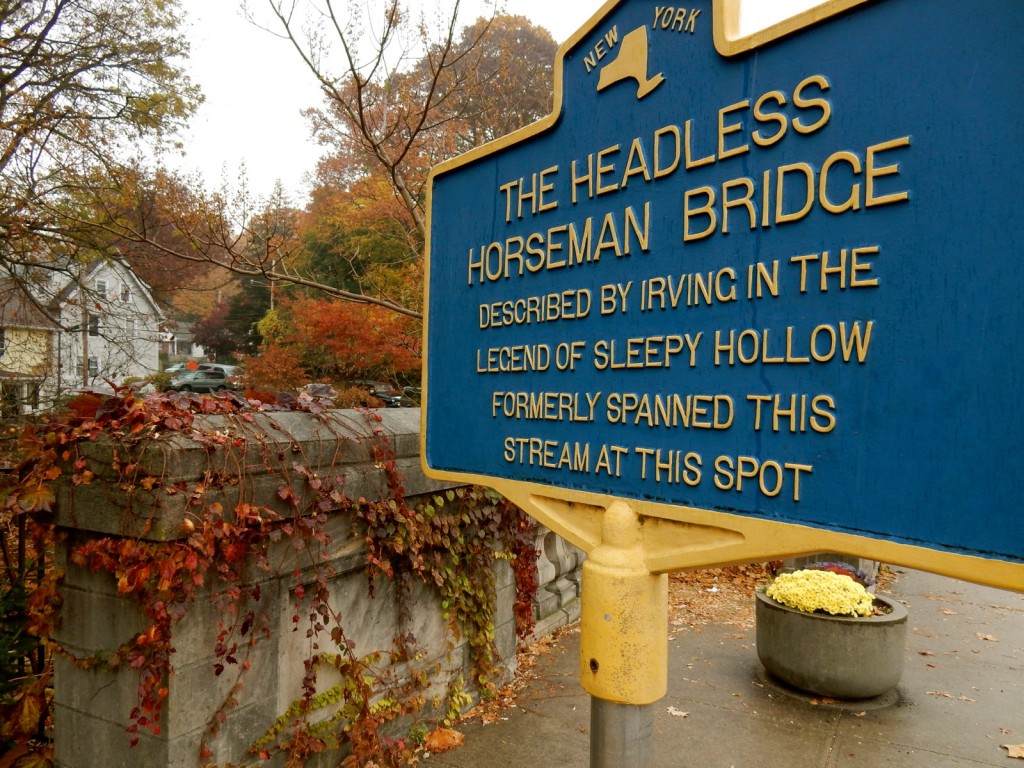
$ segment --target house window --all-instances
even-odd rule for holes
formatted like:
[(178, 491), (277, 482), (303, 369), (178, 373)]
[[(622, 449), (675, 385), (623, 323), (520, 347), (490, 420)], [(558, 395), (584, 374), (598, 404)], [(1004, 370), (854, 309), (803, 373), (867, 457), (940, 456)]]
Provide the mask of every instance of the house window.
[(129, 339), (134, 339), (136, 334), (136, 327), (134, 318), (126, 318), (126, 334)]
[(131, 299), (131, 287), (126, 283), (121, 284), (120, 298), (122, 302), (129, 302)]
[(107, 299), (108, 288), (108, 284), (107, 280), (103, 279), (98, 279), (96, 282), (96, 291), (99, 298), (103, 299)]
[(99, 362), (97, 357), (90, 356), (88, 360), (88, 368), (89, 376), (92, 377), (98, 376), (99, 372)]
[(89, 336), (100, 336), (100, 320), (98, 315), (90, 314), (88, 320), (88, 332)]
[(7, 349), (6, 330), (0, 327), (0, 356), (6, 354)]
[(11, 382), (3, 382), (0, 386), (0, 417), (5, 418), (12, 418), (17, 416), (20, 412), (17, 389), (17, 385)]

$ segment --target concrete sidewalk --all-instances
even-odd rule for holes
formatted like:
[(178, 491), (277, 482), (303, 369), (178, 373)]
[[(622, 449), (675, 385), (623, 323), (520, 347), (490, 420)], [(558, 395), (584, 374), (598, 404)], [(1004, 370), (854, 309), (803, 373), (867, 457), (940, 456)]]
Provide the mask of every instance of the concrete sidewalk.
[[(708, 625), (702, 632), (678, 630), (670, 642), (668, 694), (657, 706), (653, 768), (945, 768), (949, 766), (1024, 766), (999, 745), (1024, 743), (1024, 594), (993, 589), (897, 567), (898, 578), (889, 591), (909, 607), (908, 642), (903, 680), (887, 706), (817, 704), (812, 697), (789, 694), (765, 678), (754, 648), (754, 631)], [(483, 725), (477, 720), (458, 727), (466, 735), (463, 747), (428, 758), (424, 763), (435, 768), (549, 768), (587, 768), (589, 764), (589, 698), (578, 684), (578, 631), (562, 639), (552, 651), (541, 658), (530, 683), (499, 724)]]

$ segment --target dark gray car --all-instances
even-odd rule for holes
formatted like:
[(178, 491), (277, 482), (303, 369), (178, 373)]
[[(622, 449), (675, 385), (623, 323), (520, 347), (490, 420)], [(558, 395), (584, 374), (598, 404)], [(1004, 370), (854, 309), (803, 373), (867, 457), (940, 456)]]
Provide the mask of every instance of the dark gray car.
[(169, 390), (204, 393), (222, 391), (226, 389), (237, 389), (236, 385), (231, 381), (227, 373), (222, 370), (210, 370), (203, 369), (194, 371), (187, 371), (171, 379), (167, 386)]

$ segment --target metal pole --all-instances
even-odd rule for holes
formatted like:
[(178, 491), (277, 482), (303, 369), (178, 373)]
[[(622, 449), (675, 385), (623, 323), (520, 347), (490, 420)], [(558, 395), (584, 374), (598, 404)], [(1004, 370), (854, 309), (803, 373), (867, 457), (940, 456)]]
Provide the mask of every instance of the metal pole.
[(591, 768), (650, 768), (652, 754), (654, 707), (667, 691), (668, 602), (667, 576), (651, 574), (646, 565), (642, 526), (638, 515), (626, 502), (615, 501), (603, 513), (600, 544), (592, 550), (583, 566), (581, 605), (580, 676), (583, 687), (591, 696)]
[(82, 380), (82, 386), (87, 387), (90, 382), (89, 349), (89, 314), (84, 295), (84, 284), (80, 288), (83, 305), (82, 308), (82, 327), (81, 334), (82, 356), (82, 366), (81, 370)]
[(652, 765), (653, 739), (654, 704), (642, 705), (620, 704), (591, 696), (590, 755), (590, 768), (648, 768)]

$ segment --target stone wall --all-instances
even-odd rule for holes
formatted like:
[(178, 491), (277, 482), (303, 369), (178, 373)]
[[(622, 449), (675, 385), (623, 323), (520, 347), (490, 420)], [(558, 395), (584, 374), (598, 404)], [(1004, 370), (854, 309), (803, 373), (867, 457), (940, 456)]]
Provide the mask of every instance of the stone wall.
[[(296, 629), (294, 587), (313, 577), (309, 563), (283, 542), (270, 554), (271, 571), (250, 569), (252, 584), (260, 584), (259, 611), (265, 623), (261, 641), (237, 654), (239, 662), (250, 661), (251, 669), (239, 678), (238, 666), (214, 676), (215, 650), (222, 612), (204, 595), (173, 630), (174, 672), (169, 681), (160, 734), (139, 733), (140, 743), (129, 750), (129, 714), (137, 702), (138, 673), (133, 670), (86, 670), (58, 655), (55, 668), (56, 742), (58, 764), (65, 768), (190, 768), (200, 765), (199, 743), (223, 702), (231, 695), (236, 699), (212, 742), (215, 763), (241, 760), (249, 747), (301, 694), (309, 643), (302, 620)], [(372, 445), (384, 436), (390, 441), (409, 496), (434, 492), (444, 487), (422, 475), (419, 461), (419, 409), (383, 410), (379, 424), (356, 412), (332, 412), (330, 420), (292, 412), (257, 417), (252, 433), (214, 449), (177, 436), (140, 458), (167, 485), (177, 481), (195, 483), (213, 460), (228, 466), (247, 457), (246, 442), (260, 433), (284, 463), (298, 456), (321, 477), (341, 477), (348, 496), (378, 499), (388, 488), (381, 469), (372, 461)], [(64, 558), (63, 606), (58, 641), (77, 658), (91, 657), (122, 645), (147, 625), (135, 601), (118, 596), (114, 577), (67, 562), (66, 552), (93, 537), (127, 534), (165, 541), (183, 537), (184, 498), (123, 489), (100, 475), (97, 482), (60, 493), (57, 516), (63, 535), (58, 556)], [(358, 655), (391, 650), (398, 631), (410, 631), (427, 654), (421, 665), (434, 672), (428, 698), (442, 699), (452, 681), (471, 678), (467, 643), (450, 637), (435, 593), (418, 582), (400, 610), (395, 583), (378, 578), (371, 599), (362, 540), (352, 536), (351, 518), (342, 512), (329, 517), (332, 602)], [(577, 619), (582, 553), (547, 530), (538, 531), (538, 636)], [(508, 562), (495, 561), (497, 588), (496, 625), (497, 647), (509, 676), (515, 669), (514, 577)], [(226, 507), (244, 496), (257, 504), (271, 504), (280, 480), (270, 472), (224, 492)], [(97, 467), (104, 465), (103, 446), (90, 446)], [(204, 428), (231, 429), (211, 416)], [(326, 671), (320, 678), (321, 689), (334, 683)]]

